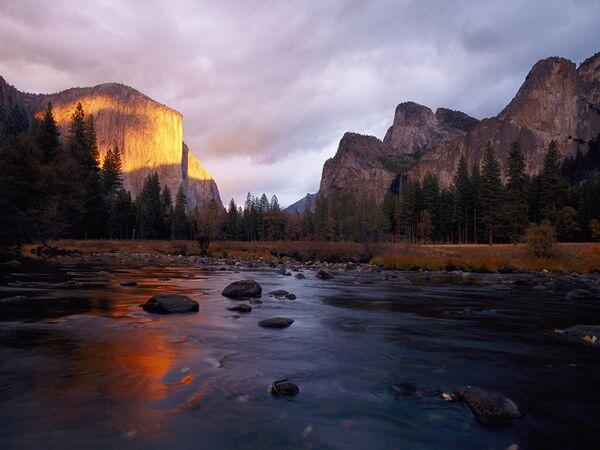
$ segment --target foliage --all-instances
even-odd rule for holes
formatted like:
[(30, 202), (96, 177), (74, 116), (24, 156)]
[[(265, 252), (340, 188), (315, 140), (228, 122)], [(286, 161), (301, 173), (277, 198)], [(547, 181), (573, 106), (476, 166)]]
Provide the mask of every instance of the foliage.
[(526, 239), (527, 247), (530, 254), (535, 257), (550, 258), (556, 255), (557, 241), (555, 229), (548, 220), (544, 220), (541, 224), (531, 224), (527, 230)]

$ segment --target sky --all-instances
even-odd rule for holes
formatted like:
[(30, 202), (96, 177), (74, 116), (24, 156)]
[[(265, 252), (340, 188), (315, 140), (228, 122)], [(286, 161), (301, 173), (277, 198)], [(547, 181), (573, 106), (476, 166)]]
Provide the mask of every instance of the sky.
[(245, 199), (247, 193), (277, 195), (282, 206), (318, 190), (323, 162), (335, 154), (339, 140), (346, 130), (383, 137), (392, 120), (396, 104), (411, 100), (433, 108), (444, 107), (460, 110), (480, 119), (495, 115), (512, 99), (534, 62), (549, 56), (562, 56), (579, 63), (600, 50), (600, 0), (518, 0), (486, 1), (336, 0), (157, 1), (97, 0), (93, 2), (69, 1), (0, 0), (0, 75), (23, 92), (50, 93), (76, 86), (90, 86), (107, 82), (125, 83), (184, 114), (184, 141), (216, 179), (223, 201)]

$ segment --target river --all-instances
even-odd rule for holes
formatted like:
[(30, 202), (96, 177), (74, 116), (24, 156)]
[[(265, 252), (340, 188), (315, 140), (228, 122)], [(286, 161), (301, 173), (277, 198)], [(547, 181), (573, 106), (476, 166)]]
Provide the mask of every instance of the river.
[[(105, 258), (53, 263), (26, 262), (17, 267), (2, 267), (0, 297), (20, 295), (39, 300), (33, 310), (0, 314), (0, 449), (93, 449), (98, 448), (169, 449), (255, 448), (376, 449), (506, 449), (595, 448), (600, 418), (600, 350), (558, 339), (553, 330), (581, 323), (600, 324), (600, 302), (593, 300), (576, 302), (565, 300), (565, 289), (560, 283), (543, 291), (534, 284), (511, 284), (505, 289), (496, 289), (491, 276), (425, 275), (421, 273), (361, 274), (351, 271), (337, 273), (333, 280), (318, 280), (313, 270), (305, 270), (306, 280), (281, 275), (269, 268), (216, 270), (186, 261), (126, 262)], [(425, 394), (433, 388), (450, 394), (463, 385), (474, 385), (512, 398), (525, 414), (523, 420), (493, 428), (479, 423), (462, 403)], [(149, 315), (139, 306), (156, 293), (183, 293), (200, 303), (197, 314)], [(231, 281), (253, 278), (263, 287), (262, 303), (245, 315), (226, 310), (236, 302), (220, 294)], [(287, 378), (299, 386), (298, 396), (277, 399), (266, 390), (273, 381)], [(295, 320), (287, 329), (267, 329), (256, 326), (260, 320), (280, 316)], [(278, 288), (297, 294), (297, 300), (280, 300), (267, 295)], [(136, 280), (137, 287), (120, 286), (122, 280)]]

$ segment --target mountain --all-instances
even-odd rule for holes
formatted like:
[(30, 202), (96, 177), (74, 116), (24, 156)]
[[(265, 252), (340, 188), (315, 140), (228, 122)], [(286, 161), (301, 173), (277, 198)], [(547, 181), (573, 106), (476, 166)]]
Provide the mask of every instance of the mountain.
[(412, 102), (406, 102), (398, 105), (395, 112), (393, 124), (388, 130), (382, 142), (392, 147), (400, 153), (423, 153), (435, 148), (438, 144), (464, 135), (480, 121), (461, 112), (443, 108), (438, 108), (435, 114), (428, 107)]
[(555, 140), (563, 158), (576, 155), (579, 150), (584, 155), (588, 152), (591, 142), (600, 134), (600, 53), (584, 61), (578, 68), (573, 62), (563, 58), (552, 57), (540, 61), (534, 65), (513, 100), (496, 117), (485, 119), (475, 126), (464, 136), (440, 144), (433, 150), (424, 155), (408, 173), (409, 177), (421, 179), (427, 172), (437, 173), (442, 185), (450, 185), (461, 154), (471, 163), (480, 161), (487, 143), (491, 143), (503, 169), (506, 163), (511, 141), (519, 140), (525, 154), (528, 174), (537, 174), (542, 167), (544, 155), (551, 140)]
[(11, 105), (19, 105), (32, 117), (40, 117), (48, 102), (52, 102), (55, 118), (61, 131), (61, 137), (66, 139), (72, 112), (80, 101), (86, 114), (94, 115), (99, 153), (102, 159), (109, 148), (117, 145), (122, 152), (124, 187), (135, 196), (140, 192), (145, 178), (150, 173), (157, 172), (162, 185), (168, 186), (174, 196), (180, 184), (184, 185), (190, 209), (195, 206), (204, 207), (212, 200), (222, 206), (216, 181), (199, 163), (183, 141), (183, 118), (180, 113), (151, 99), (133, 88), (118, 83), (108, 83), (86, 88), (74, 88), (52, 94), (32, 94), (20, 92), (0, 77), (0, 102), (6, 111)]
[[(534, 65), (514, 98), (497, 116), (480, 121), (461, 112), (443, 108), (433, 111), (425, 106), (410, 102), (401, 103), (396, 107), (393, 123), (382, 141), (375, 137), (346, 132), (342, 138), (335, 156), (324, 163), (319, 192), (327, 197), (336, 192), (350, 191), (367, 195), (381, 203), (387, 190), (396, 190), (400, 178), (421, 179), (429, 172), (436, 173), (443, 187), (451, 184), (461, 155), (465, 155), (468, 164), (479, 163), (488, 142), (494, 147), (502, 169), (505, 167), (511, 142), (518, 139), (525, 154), (528, 174), (535, 174), (540, 171), (549, 142), (555, 140), (563, 158), (574, 157), (580, 152), (584, 161), (597, 161), (600, 157), (584, 157), (589, 151), (596, 152), (600, 141), (600, 52), (578, 66), (564, 58), (552, 57), (541, 60)], [(591, 166), (590, 173), (600, 168)]]
[(383, 201), (384, 195), (398, 178), (398, 174), (408, 171), (422, 154), (429, 152), (441, 143), (463, 136), (477, 124), (478, 120), (458, 111), (440, 108), (434, 113), (427, 107), (411, 102), (405, 102), (397, 106), (392, 125), (381, 142), (377, 137), (347, 132), (342, 138), (335, 156), (324, 163), (319, 192), (328, 197), (335, 192), (352, 191), (371, 198), (378, 202)]
[(314, 213), (317, 195), (317, 193), (313, 194), (307, 193), (306, 196), (284, 209), (284, 212), (291, 214), (300, 213), (298, 214), (303, 214), (307, 207), (310, 206), (310, 210)]

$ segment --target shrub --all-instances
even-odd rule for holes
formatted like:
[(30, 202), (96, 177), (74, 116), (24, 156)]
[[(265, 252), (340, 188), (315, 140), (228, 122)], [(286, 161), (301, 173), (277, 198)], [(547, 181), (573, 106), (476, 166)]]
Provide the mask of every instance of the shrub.
[(545, 220), (540, 224), (530, 224), (527, 231), (526, 240), (528, 252), (535, 257), (549, 258), (555, 256), (557, 245), (556, 231), (549, 221)]

